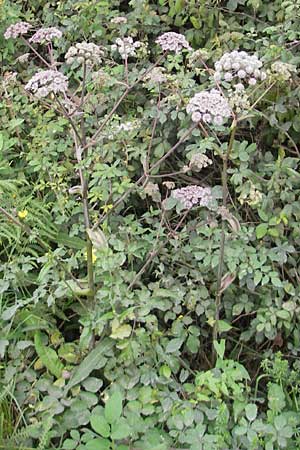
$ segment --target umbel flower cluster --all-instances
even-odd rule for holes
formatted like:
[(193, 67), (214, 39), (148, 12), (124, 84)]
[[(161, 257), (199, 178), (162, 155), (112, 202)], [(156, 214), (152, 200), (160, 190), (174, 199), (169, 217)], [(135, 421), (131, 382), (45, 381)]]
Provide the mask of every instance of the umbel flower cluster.
[(258, 59), (256, 55), (250, 55), (244, 51), (238, 51), (236, 50), (229, 53), (225, 53), (215, 64), (215, 71), (214, 78), (216, 82), (224, 81), (231, 83), (243, 83), (249, 85), (255, 85), (259, 81), (266, 79), (266, 73), (262, 69), (262, 62)]
[(189, 44), (184, 35), (178, 33), (172, 32), (166, 32), (157, 38), (156, 43), (159, 44), (164, 51), (173, 51), (177, 54), (181, 52), (184, 48), (188, 50), (192, 50)]
[(44, 44), (52, 42), (55, 39), (59, 39), (62, 37), (62, 33), (58, 28), (54, 27), (49, 27), (47, 28), (41, 28), (35, 32), (31, 38), (30, 37), (29, 42), (37, 44)]
[(142, 43), (140, 41), (136, 41), (134, 42), (132, 37), (127, 37), (123, 38), (120, 38), (116, 39), (115, 44), (110, 47), (114, 51), (118, 51), (122, 59), (126, 60), (129, 56), (134, 57), (136, 56), (136, 50), (141, 47)]
[(145, 75), (145, 80), (150, 82), (152, 83), (156, 83), (158, 84), (163, 83), (167, 81), (167, 78), (164, 72), (165, 72), (165, 68), (161, 67), (154, 67), (151, 71), (146, 77)]
[(212, 160), (204, 154), (198, 153), (192, 155), (189, 165), (189, 169), (190, 169), (196, 172), (199, 172), (204, 168), (212, 164)]
[(93, 43), (81, 42), (83, 43), (77, 43), (69, 48), (65, 56), (66, 63), (70, 65), (75, 61), (81, 64), (85, 62), (88, 64), (101, 63), (104, 53), (99, 46)]
[(28, 30), (32, 27), (29, 23), (21, 21), (15, 24), (10, 25), (6, 30), (4, 34), (4, 37), (5, 39), (14, 38), (14, 39), (22, 35), (27, 34)]
[(208, 207), (212, 199), (212, 194), (210, 188), (205, 188), (195, 185), (192, 185), (174, 190), (170, 193), (172, 197), (180, 201), (183, 205), (185, 209), (189, 209), (195, 206), (201, 206)]
[(206, 123), (211, 123), (215, 125), (220, 125), (230, 117), (232, 113), (229, 105), (227, 100), (222, 95), (218, 90), (214, 89), (208, 91), (203, 91), (194, 95), (194, 96), (189, 102), (186, 109), (187, 113), (191, 115), (192, 121), (196, 123), (202, 121)]
[(35, 74), (29, 81), (26, 85), (25, 89), (32, 92), (36, 97), (41, 98), (48, 96), (50, 93), (54, 93), (65, 92), (68, 87), (68, 81), (66, 76), (55, 70), (44, 70)]
[(297, 68), (292, 64), (286, 63), (279, 61), (275, 61), (271, 66), (271, 74), (276, 76), (277, 77), (279, 81), (288, 81), (291, 77), (293, 73), (297, 73)]

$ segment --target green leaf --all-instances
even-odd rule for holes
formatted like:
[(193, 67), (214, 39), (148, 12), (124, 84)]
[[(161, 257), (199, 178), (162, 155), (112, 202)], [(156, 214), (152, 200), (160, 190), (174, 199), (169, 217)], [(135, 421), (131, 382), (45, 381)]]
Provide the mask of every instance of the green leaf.
[(115, 440), (123, 439), (127, 438), (130, 434), (131, 433), (131, 429), (127, 422), (125, 418), (120, 418), (119, 420), (112, 425), (112, 429), (111, 438)]
[(168, 353), (172, 353), (178, 350), (179, 350), (183, 343), (183, 339), (181, 338), (175, 338), (171, 340), (170, 340), (167, 345), (166, 348), (166, 352)]
[(130, 335), (132, 331), (132, 327), (128, 324), (123, 324), (125, 325), (121, 325), (114, 329), (113, 330), (112, 334), (110, 336), (111, 338), (116, 339), (124, 339), (130, 336)]
[(167, 365), (162, 365), (159, 370), (160, 375), (165, 377), (165, 378), (169, 379), (171, 375), (171, 370), (169, 366)]
[(268, 230), (268, 224), (263, 223), (263, 224), (258, 225), (256, 228), (256, 235), (257, 239), (261, 239), (262, 238), (267, 234)]
[(85, 380), (84, 380), (82, 384), (86, 391), (95, 393), (95, 392), (99, 391), (99, 390), (103, 384), (103, 381), (100, 379), (93, 377), (89, 377)]
[(35, 349), (44, 366), (48, 369), (50, 373), (54, 375), (58, 378), (60, 378), (64, 367), (59, 359), (57, 354), (54, 349), (51, 348), (44, 345), (42, 341), (42, 334), (38, 330), (35, 334), (34, 339)]
[(273, 411), (278, 412), (282, 411), (286, 404), (285, 395), (282, 388), (278, 385), (274, 383), (269, 383), (268, 386), (268, 404), (269, 408)]
[(72, 450), (76, 448), (78, 444), (79, 443), (71, 439), (66, 439), (63, 444), (63, 447), (61, 447), (65, 450)]
[(107, 439), (96, 438), (86, 443), (85, 448), (87, 450), (110, 450), (111, 448), (111, 442)]
[(102, 357), (111, 350), (113, 346), (113, 342), (109, 339), (104, 339), (85, 357), (78, 367), (74, 369), (73, 374), (70, 380), (65, 389), (65, 394), (72, 388), (76, 385), (84, 380), (89, 376), (92, 371), (101, 368), (105, 363), (105, 359)]
[(60, 232), (56, 237), (55, 239), (57, 243), (61, 246), (66, 246), (70, 248), (80, 250), (86, 247), (86, 242), (83, 240), (77, 237), (71, 237), (66, 233), (64, 233)]
[(122, 413), (122, 399), (123, 401), (122, 395), (119, 391), (115, 391), (107, 401), (105, 405), (105, 417), (110, 424), (111, 424), (118, 420), (120, 417)]
[(200, 341), (199, 340), (196, 336), (192, 335), (190, 335), (187, 340), (186, 344), (188, 349), (191, 353), (197, 353), (199, 349), (200, 345)]
[(290, 315), (289, 311), (285, 310), (280, 310), (276, 312), (276, 316), (280, 318), (281, 319), (285, 320), (289, 320), (290, 319)]
[(94, 431), (95, 431), (103, 437), (105, 437), (106, 438), (110, 436), (110, 426), (104, 416), (96, 415), (92, 415), (90, 421), (92, 427)]
[(232, 326), (225, 321), (223, 320), (219, 320), (218, 323), (218, 328), (219, 332), (226, 332), (232, 329)]
[(223, 359), (225, 351), (225, 339), (221, 339), (220, 343), (219, 343), (215, 340), (214, 339), (213, 344), (219, 358), (222, 359)]
[(248, 420), (251, 421), (255, 420), (255, 419), (257, 416), (257, 406), (254, 404), (247, 404), (247, 406), (245, 408), (245, 413)]

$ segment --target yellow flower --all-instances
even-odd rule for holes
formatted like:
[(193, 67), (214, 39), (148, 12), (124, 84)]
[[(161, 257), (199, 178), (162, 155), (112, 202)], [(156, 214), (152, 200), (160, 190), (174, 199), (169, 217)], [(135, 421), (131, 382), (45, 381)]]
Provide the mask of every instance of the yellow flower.
[[(97, 259), (96, 253), (95, 252), (93, 248), (92, 253), (92, 261), (94, 264)], [(84, 253), (84, 257), (87, 261), (87, 251), (85, 251)]]
[(18, 212), (18, 217), (21, 219), (25, 219), (27, 217), (28, 213), (28, 212), (26, 209)]
[(103, 208), (104, 213), (107, 213), (111, 208), (112, 210), (113, 206), (112, 204), (108, 204), (101, 207), (102, 210)]

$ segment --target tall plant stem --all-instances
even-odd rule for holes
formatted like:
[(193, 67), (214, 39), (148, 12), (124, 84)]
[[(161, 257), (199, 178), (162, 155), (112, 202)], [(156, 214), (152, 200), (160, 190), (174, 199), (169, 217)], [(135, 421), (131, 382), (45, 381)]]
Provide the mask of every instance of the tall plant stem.
[[(222, 292), (221, 287), (224, 261), (225, 243), (226, 239), (225, 232), (225, 221), (222, 220), (221, 238), (220, 245), (220, 251), (218, 268), (217, 279), (217, 289), (215, 305), (215, 319), (213, 329), (213, 343), (218, 339), (219, 331), (219, 320), (221, 304), (221, 300)], [(235, 137), (237, 124), (235, 119), (232, 124), (230, 137), (226, 153), (223, 156), (222, 179), (222, 205), (225, 209), (227, 205), (228, 189), (228, 176), (227, 178), (228, 163), (233, 146)], [(216, 353), (213, 344), (212, 349), (212, 353), (213, 363), (215, 363), (216, 357)]]

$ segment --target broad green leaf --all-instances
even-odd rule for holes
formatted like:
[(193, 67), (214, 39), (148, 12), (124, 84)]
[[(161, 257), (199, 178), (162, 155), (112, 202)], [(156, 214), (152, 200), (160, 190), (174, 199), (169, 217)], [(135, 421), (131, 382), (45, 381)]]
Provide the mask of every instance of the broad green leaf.
[(67, 246), (67, 247), (80, 250), (86, 247), (86, 242), (83, 240), (77, 237), (71, 237), (66, 233), (60, 232), (56, 237), (56, 241), (59, 245), (63, 246)]
[(168, 353), (172, 353), (178, 350), (179, 350), (183, 343), (183, 339), (181, 338), (175, 338), (171, 340), (170, 340), (167, 345), (166, 348), (166, 352)]
[(92, 415), (90, 421), (92, 427), (94, 431), (95, 431), (103, 437), (107, 438), (108, 437), (110, 436), (110, 426), (107, 421), (105, 417), (100, 415)]
[(128, 324), (123, 324), (125, 325), (120, 325), (119, 327), (115, 328), (110, 336), (111, 338), (116, 339), (123, 339), (130, 336), (130, 335), (132, 331), (132, 327)]
[(37, 331), (34, 338), (35, 349), (44, 366), (54, 375), (58, 378), (60, 378), (64, 367), (59, 359), (57, 354), (54, 349), (51, 348), (44, 345), (42, 341), (42, 336), (41, 332)]
[(122, 411), (122, 395), (119, 391), (115, 391), (107, 401), (105, 405), (105, 417), (110, 424), (114, 423), (116, 421), (120, 418)]
[(113, 424), (112, 425), (112, 429), (111, 438), (115, 440), (124, 439), (128, 437), (130, 435), (131, 429), (126, 420), (126, 419), (121, 417), (118, 421)]
[(223, 359), (225, 351), (225, 339), (221, 339), (220, 343), (216, 342), (218, 341), (213, 341), (213, 344), (219, 358), (222, 359)]
[(78, 367), (74, 369), (73, 374), (70, 380), (65, 389), (65, 392), (67, 392), (73, 387), (87, 378), (91, 373), (94, 370), (101, 368), (105, 362), (103, 356), (111, 350), (113, 346), (113, 342), (109, 339), (104, 339), (103, 341), (99, 342), (95, 348), (85, 357)]
[(218, 328), (219, 332), (226, 332), (232, 329), (232, 326), (225, 321), (223, 320), (219, 320), (218, 323)]
[(76, 448), (78, 444), (79, 443), (71, 439), (66, 439), (63, 444), (62, 448), (65, 450), (71, 450), (76, 449)]
[(286, 404), (285, 395), (282, 388), (277, 384), (273, 383), (269, 383), (268, 386), (268, 404), (269, 408), (273, 411), (278, 412), (282, 411)]
[(86, 391), (95, 393), (95, 392), (99, 391), (99, 390), (103, 384), (103, 383), (102, 379), (99, 379), (95, 377), (88, 377), (87, 379), (82, 382), (83, 386), (84, 387)]
[(165, 365), (162, 365), (159, 370), (160, 375), (165, 377), (166, 378), (170, 378), (171, 374), (171, 370), (169, 366)]
[(107, 439), (96, 438), (86, 443), (85, 448), (87, 450), (110, 450), (111, 448), (111, 442)]
[(255, 420), (257, 416), (257, 406), (254, 404), (247, 404), (245, 408), (245, 413), (248, 420), (251, 421)]
[(262, 238), (267, 234), (268, 230), (268, 224), (263, 223), (263, 224), (258, 225), (256, 228), (256, 235), (257, 239), (261, 239)]

